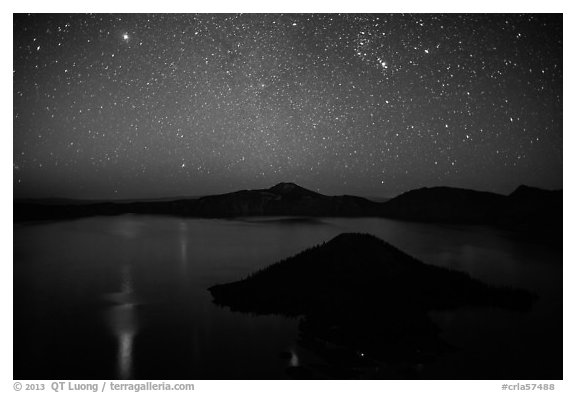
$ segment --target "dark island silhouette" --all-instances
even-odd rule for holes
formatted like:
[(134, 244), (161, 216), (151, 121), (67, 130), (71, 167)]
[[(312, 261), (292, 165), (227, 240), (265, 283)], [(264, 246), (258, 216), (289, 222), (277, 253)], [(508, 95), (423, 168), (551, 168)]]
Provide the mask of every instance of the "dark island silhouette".
[(534, 295), (522, 290), (491, 287), (463, 273), (425, 264), (410, 256), (382, 240), (368, 234), (346, 233), (261, 270), (240, 281), (212, 286), (209, 290), (216, 304), (226, 306), (235, 311), (258, 314), (277, 314), (303, 317), (300, 323), (302, 343), (324, 357), (327, 363), (323, 368), (312, 369), (300, 367), (289, 370), (297, 378), (347, 377), (352, 378), (408, 378), (418, 365), (431, 359), (451, 347), (440, 339), (438, 329), (427, 315), (430, 310), (451, 309), (466, 306), (493, 306), (516, 310), (528, 310), (535, 299)]
[(384, 202), (377, 202), (356, 196), (327, 196), (304, 188), (292, 183), (281, 183), (267, 189), (246, 190), (197, 198), (151, 201), (130, 201), (102, 202), (49, 199), (41, 200), (14, 200), (14, 221), (66, 219), (100, 215), (115, 215), (128, 213), (143, 214), (159, 214), (192, 217), (217, 218), (230, 218), (254, 216), (349, 217), (384, 217), (405, 220), (465, 224), (482, 224), (497, 225), (528, 232), (547, 226), (546, 234), (551, 228), (556, 236), (562, 227), (562, 191), (550, 191), (522, 185), (509, 196), (494, 193), (447, 187), (423, 188), (407, 192)]

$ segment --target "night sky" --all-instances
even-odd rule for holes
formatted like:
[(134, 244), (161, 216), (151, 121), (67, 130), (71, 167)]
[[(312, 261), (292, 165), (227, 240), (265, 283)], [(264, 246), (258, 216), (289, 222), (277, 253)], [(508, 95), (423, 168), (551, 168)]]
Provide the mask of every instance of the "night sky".
[(121, 198), (146, 198), (201, 195), (271, 186), (286, 180), (323, 193), (389, 197), (418, 187), (444, 185), (507, 193), (521, 184), (550, 188), (562, 188), (562, 15), (447, 15), (273, 14), (97, 15), (14, 15), (13, 134), (14, 197)]

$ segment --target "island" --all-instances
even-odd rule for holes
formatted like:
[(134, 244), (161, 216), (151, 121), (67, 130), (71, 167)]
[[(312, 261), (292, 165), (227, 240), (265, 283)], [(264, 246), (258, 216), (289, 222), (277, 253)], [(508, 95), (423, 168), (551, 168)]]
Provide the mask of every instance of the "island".
[(300, 318), (301, 343), (324, 357), (327, 363), (321, 371), (299, 367), (292, 370), (296, 377), (322, 378), (336, 375), (357, 378), (407, 377), (406, 372), (451, 348), (440, 338), (439, 331), (428, 315), (428, 311), (470, 306), (500, 307), (522, 311), (530, 309), (536, 297), (527, 291), (508, 288), (495, 288), (470, 277), (465, 273), (426, 264), (410, 256), (379, 238), (366, 234), (344, 233), (329, 241), (262, 269), (239, 281), (216, 285), (209, 288), (215, 303), (235, 311), (256, 314), (277, 314)]

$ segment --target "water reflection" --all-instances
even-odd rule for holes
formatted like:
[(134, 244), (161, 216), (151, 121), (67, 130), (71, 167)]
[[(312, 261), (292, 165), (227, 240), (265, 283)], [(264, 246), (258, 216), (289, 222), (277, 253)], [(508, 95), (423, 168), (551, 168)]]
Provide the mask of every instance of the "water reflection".
[(131, 272), (131, 265), (125, 265), (122, 267), (121, 280), (121, 293), (125, 295), (126, 296), (131, 296), (133, 292), (133, 280)]
[(118, 329), (117, 333), (118, 345), (118, 352), (117, 356), (118, 360), (118, 379), (132, 379), (132, 361), (133, 345), (136, 329), (133, 328), (135, 319), (134, 307), (129, 305), (124, 312), (126, 319), (130, 321), (129, 326)]
[(291, 367), (298, 367), (299, 365), (299, 360), (298, 356), (294, 350), (292, 350), (290, 351), (291, 357), (289, 362)]
[[(486, 353), (494, 369), (508, 370), (513, 364), (504, 354), (514, 354), (515, 368), (522, 370), (522, 375), (562, 377), (561, 372), (562, 327), (562, 253), (545, 246), (520, 241), (494, 230), (413, 223), (379, 219), (322, 219), (327, 225), (311, 225), (305, 222), (285, 224), (278, 221), (262, 224), (225, 220), (210, 220), (125, 215), (116, 217), (97, 217), (39, 225), (31, 224), (14, 228), (14, 280), (15, 294), (14, 375), (31, 379), (68, 377), (73, 378), (137, 378), (142, 376), (181, 377), (185, 379), (284, 378), (286, 365), (304, 367), (317, 360), (310, 351), (298, 345), (298, 320), (274, 316), (254, 317), (214, 306), (207, 288), (214, 284), (238, 280), (254, 271), (328, 240), (342, 232), (361, 232), (372, 233), (425, 262), (466, 272), (491, 285), (529, 288), (542, 296), (531, 314), (506, 313), (498, 310), (437, 313), (432, 318), (442, 329), (442, 337), (459, 348), (474, 348), (473, 356), (460, 352), (433, 367), (427, 365), (422, 372), (427, 377), (466, 375), (485, 368)], [(80, 321), (95, 334), (88, 343), (91, 353), (76, 344), (77, 335), (69, 335), (67, 327), (76, 328)], [(493, 343), (478, 338), (488, 330), (499, 338)], [(538, 357), (526, 344), (538, 345)], [(279, 352), (287, 352), (281, 361), (275, 362)], [(77, 316), (78, 304), (86, 315)], [(100, 308), (103, 294), (106, 301), (105, 309)], [(112, 348), (107, 345), (112, 336)], [(548, 337), (544, 341), (533, 337)]]
[(111, 306), (108, 312), (108, 318), (111, 329), (117, 340), (117, 345), (118, 349), (117, 356), (117, 374), (118, 379), (132, 379), (133, 349), (134, 339), (138, 329), (138, 320), (136, 306), (136, 300), (134, 295), (132, 269), (132, 265), (123, 265), (121, 271), (121, 291), (116, 293), (111, 294), (110, 298), (115, 304)]
[(179, 235), (180, 257), (180, 262), (183, 273), (185, 273), (187, 269), (188, 247), (188, 226), (186, 221), (180, 221), (179, 226)]
[(135, 239), (139, 237), (145, 228), (145, 225), (136, 217), (129, 216), (125, 216), (123, 220), (119, 220), (113, 223), (115, 224), (108, 230), (113, 234), (122, 238), (131, 239)]

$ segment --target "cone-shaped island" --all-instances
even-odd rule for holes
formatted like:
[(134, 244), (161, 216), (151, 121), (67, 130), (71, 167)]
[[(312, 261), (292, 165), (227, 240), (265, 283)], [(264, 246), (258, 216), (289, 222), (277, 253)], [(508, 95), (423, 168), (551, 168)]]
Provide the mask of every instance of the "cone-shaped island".
[[(448, 347), (439, 338), (438, 329), (428, 316), (428, 311), (466, 306), (495, 306), (522, 310), (529, 309), (535, 297), (527, 291), (492, 287), (472, 278), (467, 274), (423, 263), (372, 235), (347, 233), (263, 269), (240, 281), (209, 287), (215, 302), (237, 311), (261, 314), (278, 314), (304, 317), (300, 325), (303, 341), (326, 355), (333, 366), (338, 367), (338, 374), (344, 368), (352, 372), (370, 359), (377, 365), (417, 364), (425, 361)], [(338, 356), (325, 351), (336, 346), (341, 349)]]

